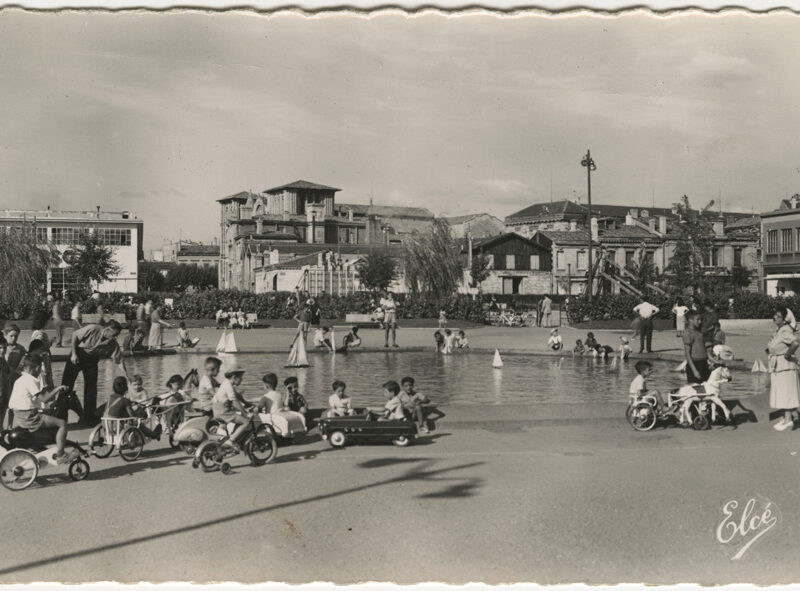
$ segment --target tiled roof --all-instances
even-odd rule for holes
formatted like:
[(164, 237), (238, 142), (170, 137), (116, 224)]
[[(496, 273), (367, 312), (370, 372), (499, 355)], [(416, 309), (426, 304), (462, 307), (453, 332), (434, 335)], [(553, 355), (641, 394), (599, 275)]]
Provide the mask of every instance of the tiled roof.
[(181, 244), (177, 254), (179, 256), (218, 256), (220, 252), (220, 247), (217, 245), (195, 244)]
[(228, 201), (247, 201), (248, 199), (257, 198), (258, 196), (248, 191), (241, 191), (241, 192), (227, 196), (216, 201), (222, 203)]
[(266, 190), (263, 193), (278, 193), (288, 189), (308, 190), (331, 191), (336, 192), (342, 190), (337, 188), (314, 183), (302, 180), (298, 180), (291, 183)]
[(603, 229), (599, 230), (599, 236), (601, 240), (605, 239), (632, 240), (660, 240), (660, 238), (647, 230), (638, 226), (632, 225), (624, 225), (611, 229)]
[(490, 245), (504, 240), (510, 238), (515, 238), (534, 245), (535, 246), (540, 247), (542, 246), (530, 239), (515, 232), (508, 232), (502, 234), (475, 239), (472, 243), (473, 250), (480, 248), (484, 248)]
[(725, 230), (733, 229), (746, 228), (756, 226), (760, 226), (760, 217), (756, 216), (752, 216), (744, 218), (735, 221), (729, 224), (725, 225)]
[(576, 203), (568, 200), (563, 200), (554, 202), (534, 204), (506, 217), (507, 221), (516, 218), (538, 217), (551, 216), (560, 216), (564, 214), (585, 214), (586, 210)]
[(347, 254), (367, 254), (377, 251), (389, 252), (392, 256), (400, 256), (404, 250), (402, 245), (389, 244), (391, 245), (379, 244), (365, 245), (341, 244), (281, 243), (276, 243), (256, 238), (252, 238), (247, 241), (248, 247), (252, 248), (251, 252), (263, 252), (269, 250), (277, 250), (283, 253), (293, 253), (299, 256), (314, 253), (329, 251), (336, 253)]
[(372, 214), (383, 217), (410, 217), (433, 218), (434, 214), (429, 210), (425, 208), (394, 206), (387, 206), (339, 203), (334, 206), (335, 211), (346, 214), (348, 210), (352, 210), (355, 215), (365, 215)]
[(540, 230), (538, 233), (549, 239), (554, 243), (558, 245), (565, 244), (587, 244), (590, 236), (589, 232), (581, 229), (573, 231)]

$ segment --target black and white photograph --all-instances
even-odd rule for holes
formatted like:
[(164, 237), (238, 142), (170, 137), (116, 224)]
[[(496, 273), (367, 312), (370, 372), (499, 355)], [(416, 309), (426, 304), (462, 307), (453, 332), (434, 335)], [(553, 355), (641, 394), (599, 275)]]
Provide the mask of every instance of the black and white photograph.
[(790, 10), (573, 10), (462, 8), (288, 9), (37, 9), (0, 5), (0, 503), (0, 585), (19, 583), (364, 583), (663, 585), (789, 584), (800, 582), (800, 326), (800, 16)]

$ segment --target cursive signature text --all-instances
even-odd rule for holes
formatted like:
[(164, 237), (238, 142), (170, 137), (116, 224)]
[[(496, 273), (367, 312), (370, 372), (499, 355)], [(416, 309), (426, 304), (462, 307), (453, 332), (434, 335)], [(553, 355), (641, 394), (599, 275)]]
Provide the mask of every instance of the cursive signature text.
[(739, 511), (740, 503), (736, 500), (727, 501), (722, 507), (723, 517), (716, 530), (716, 539), (723, 544), (746, 542), (730, 560), (737, 560), (742, 557), (753, 543), (773, 528), (778, 522), (778, 517), (773, 511), (773, 505), (771, 501), (764, 502), (757, 508), (755, 498), (750, 498)]

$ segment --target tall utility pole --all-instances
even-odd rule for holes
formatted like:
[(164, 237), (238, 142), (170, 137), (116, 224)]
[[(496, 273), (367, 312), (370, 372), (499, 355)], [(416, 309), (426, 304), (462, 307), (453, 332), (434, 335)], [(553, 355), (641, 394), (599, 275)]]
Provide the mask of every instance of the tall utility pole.
[(593, 266), (592, 251), (591, 202), (591, 172), (596, 170), (596, 166), (590, 155), (590, 150), (587, 149), (586, 157), (581, 161), (581, 165), (587, 168), (587, 225), (589, 238), (588, 239), (588, 262), (587, 285), (587, 294), (590, 299), (593, 297)]

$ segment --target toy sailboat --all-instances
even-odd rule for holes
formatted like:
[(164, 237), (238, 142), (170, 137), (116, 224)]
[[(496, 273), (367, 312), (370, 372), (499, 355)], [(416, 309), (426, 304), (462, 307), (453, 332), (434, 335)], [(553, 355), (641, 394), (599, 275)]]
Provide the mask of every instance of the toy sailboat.
[(617, 370), (618, 368), (618, 360), (616, 356), (615, 355), (612, 359), (609, 370)]
[(232, 332), (229, 332), (225, 329), (217, 345), (216, 350), (217, 353), (233, 353), (237, 352), (237, 346), (236, 348), (235, 338)]
[(305, 339), (302, 333), (299, 333), (295, 338), (290, 351), (286, 366), (284, 367), (307, 367), (309, 366), (307, 358), (305, 343)]
[(500, 355), (498, 350), (496, 349), (495, 351), (493, 360), (492, 365), (493, 368), (502, 368), (503, 366), (503, 362)]
[(767, 368), (765, 364), (760, 359), (756, 359), (752, 367), (751, 372), (754, 373), (767, 373)]

